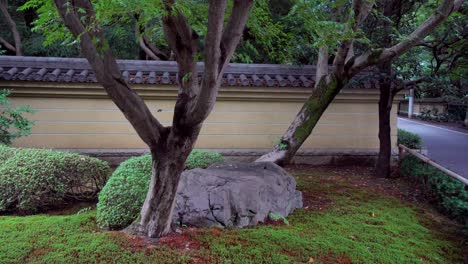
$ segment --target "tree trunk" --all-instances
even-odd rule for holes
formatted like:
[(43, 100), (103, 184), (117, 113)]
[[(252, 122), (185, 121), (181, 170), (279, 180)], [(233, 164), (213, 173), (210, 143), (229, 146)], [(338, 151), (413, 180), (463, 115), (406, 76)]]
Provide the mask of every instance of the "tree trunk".
[(312, 95), (307, 100), (287, 130), (283, 135), (279, 142), (270, 153), (265, 154), (255, 161), (265, 161), (273, 162), (281, 166), (283, 166), (289, 163), (303, 143), (308, 137), (329, 105), (347, 82), (347, 80), (340, 80), (335, 75), (331, 74), (323, 77), (313, 90)]
[(185, 162), (192, 149), (198, 133), (199, 127), (190, 136), (178, 135), (172, 130), (168, 136), (165, 146), (161, 149), (152, 150), (152, 158), (153, 162), (152, 169), (152, 175), (147, 196), (141, 211), (141, 217), (126, 231), (150, 237), (160, 237), (171, 233), (171, 229), (172, 217), (176, 194), (180, 177), (185, 167)]
[(375, 171), (376, 176), (385, 178), (390, 176), (391, 172), (391, 155), (392, 151), (391, 134), (391, 127), (390, 123), (394, 94), (392, 90), (391, 79), (385, 78), (380, 84), (379, 112), (379, 135), (378, 133), (379, 141), (379, 153)]

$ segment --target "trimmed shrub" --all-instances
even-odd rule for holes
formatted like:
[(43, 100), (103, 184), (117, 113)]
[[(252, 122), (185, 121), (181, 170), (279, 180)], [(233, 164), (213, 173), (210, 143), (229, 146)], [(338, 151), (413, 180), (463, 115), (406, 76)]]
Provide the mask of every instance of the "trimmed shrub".
[(218, 153), (214, 152), (210, 152), (193, 149), (191, 153), (187, 159), (186, 164), (186, 169), (191, 170), (189, 169), (200, 168), (204, 169), (215, 163), (224, 161), (224, 160), (223, 156)]
[(398, 129), (398, 144), (401, 144), (409, 148), (414, 149), (420, 149), (422, 146), (422, 140), (420, 136), (414, 133), (412, 133), (402, 129)]
[(0, 167), (0, 211), (14, 211), (22, 213), (32, 213), (48, 209), (56, 208), (65, 204), (69, 201), (84, 200), (91, 200), (96, 199), (98, 193), (105, 184), (111, 172), (111, 170), (107, 163), (98, 159), (71, 153), (67, 153), (46, 149), (16, 149), (11, 157), (5, 160)]
[(468, 232), (468, 190), (465, 190), (464, 184), (456, 180), (437, 169), (429, 165), (424, 163), (412, 155), (407, 155), (402, 160), (400, 166), (401, 173), (402, 175), (423, 186), (426, 191), (428, 196), (441, 212), (464, 225), (465, 228)]
[[(152, 171), (152, 160), (150, 155), (143, 155), (145, 156), (131, 158), (122, 163), (114, 172), (109, 180), (99, 195), (99, 201), (97, 205), (97, 219), (98, 223), (102, 228), (115, 229), (120, 229), (125, 227), (132, 223), (138, 216), (145, 200), (148, 189)], [(186, 162), (186, 169), (201, 168), (206, 168), (214, 163), (224, 161), (223, 157), (217, 153), (193, 150)]]
[(137, 218), (146, 197), (147, 192), (152, 171), (152, 160), (150, 155), (145, 155), (140, 157), (131, 158), (125, 161), (116, 169), (107, 183), (99, 195), (99, 201), (97, 205), (97, 221), (100, 226), (111, 229), (117, 229), (122, 228), (130, 224), (133, 220)]

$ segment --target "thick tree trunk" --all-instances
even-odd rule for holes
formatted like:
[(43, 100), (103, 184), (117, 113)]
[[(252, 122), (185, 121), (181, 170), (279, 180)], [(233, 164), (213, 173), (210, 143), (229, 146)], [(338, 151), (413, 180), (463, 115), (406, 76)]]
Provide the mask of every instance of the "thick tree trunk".
[[(141, 211), (141, 219), (140, 217), (138, 232), (145, 236), (154, 237), (160, 237), (169, 234), (171, 231), (171, 223), (175, 197), (180, 176), (184, 168), (184, 162), (168, 159), (168, 157), (163, 155), (156, 157), (153, 153), (153, 171), (150, 185), (147, 196)], [(174, 154), (179, 151), (171, 150)]]
[(308, 137), (329, 105), (347, 82), (347, 80), (340, 80), (332, 74), (330, 75), (324, 76), (314, 89), (311, 96), (307, 100), (291, 124), (278, 143), (271, 152), (264, 155), (255, 161), (268, 161), (273, 162), (281, 166), (283, 166), (289, 163), (303, 143)]
[(378, 133), (379, 141), (379, 153), (375, 171), (376, 177), (389, 177), (391, 173), (391, 156), (392, 152), (391, 131), (391, 127), (390, 123), (391, 117), (391, 113), (394, 95), (391, 85), (391, 80), (387, 78), (384, 79), (387, 79), (380, 83), (379, 113), (379, 135)]
[(177, 135), (173, 132), (170, 133), (165, 141), (164, 147), (152, 150), (153, 167), (151, 181), (149, 187), (148, 193), (141, 211), (141, 215), (139, 219), (127, 229), (127, 232), (150, 237), (160, 237), (171, 233), (171, 226), (174, 203), (180, 177), (185, 167), (185, 162), (192, 149), (199, 130), (197, 127), (192, 135), (188, 136), (184, 135)]

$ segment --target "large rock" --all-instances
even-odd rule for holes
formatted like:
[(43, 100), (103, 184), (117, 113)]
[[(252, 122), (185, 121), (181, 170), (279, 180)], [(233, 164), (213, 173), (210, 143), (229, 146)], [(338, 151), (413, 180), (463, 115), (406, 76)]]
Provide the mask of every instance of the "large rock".
[(302, 207), (302, 193), (296, 190), (296, 184), (294, 178), (288, 174), (285, 170), (273, 163), (267, 162), (257, 163), (224, 163), (216, 164), (206, 169), (197, 169), (186, 171), (182, 174), (178, 189), (173, 219), (176, 224), (182, 224), (192, 226), (213, 226), (234, 227), (238, 228), (255, 225), (260, 222), (265, 222), (270, 214), (281, 215), (285, 217), (295, 209)]

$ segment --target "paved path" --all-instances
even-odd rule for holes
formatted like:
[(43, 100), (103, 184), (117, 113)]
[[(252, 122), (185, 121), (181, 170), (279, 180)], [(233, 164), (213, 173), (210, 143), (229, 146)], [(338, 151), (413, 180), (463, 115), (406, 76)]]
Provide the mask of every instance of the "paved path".
[(468, 179), (468, 132), (445, 127), (438, 126), (404, 118), (398, 118), (398, 128), (406, 130), (420, 135), (423, 141), (423, 147), (428, 149), (428, 153), (429, 157), (443, 166), (459, 174)]

